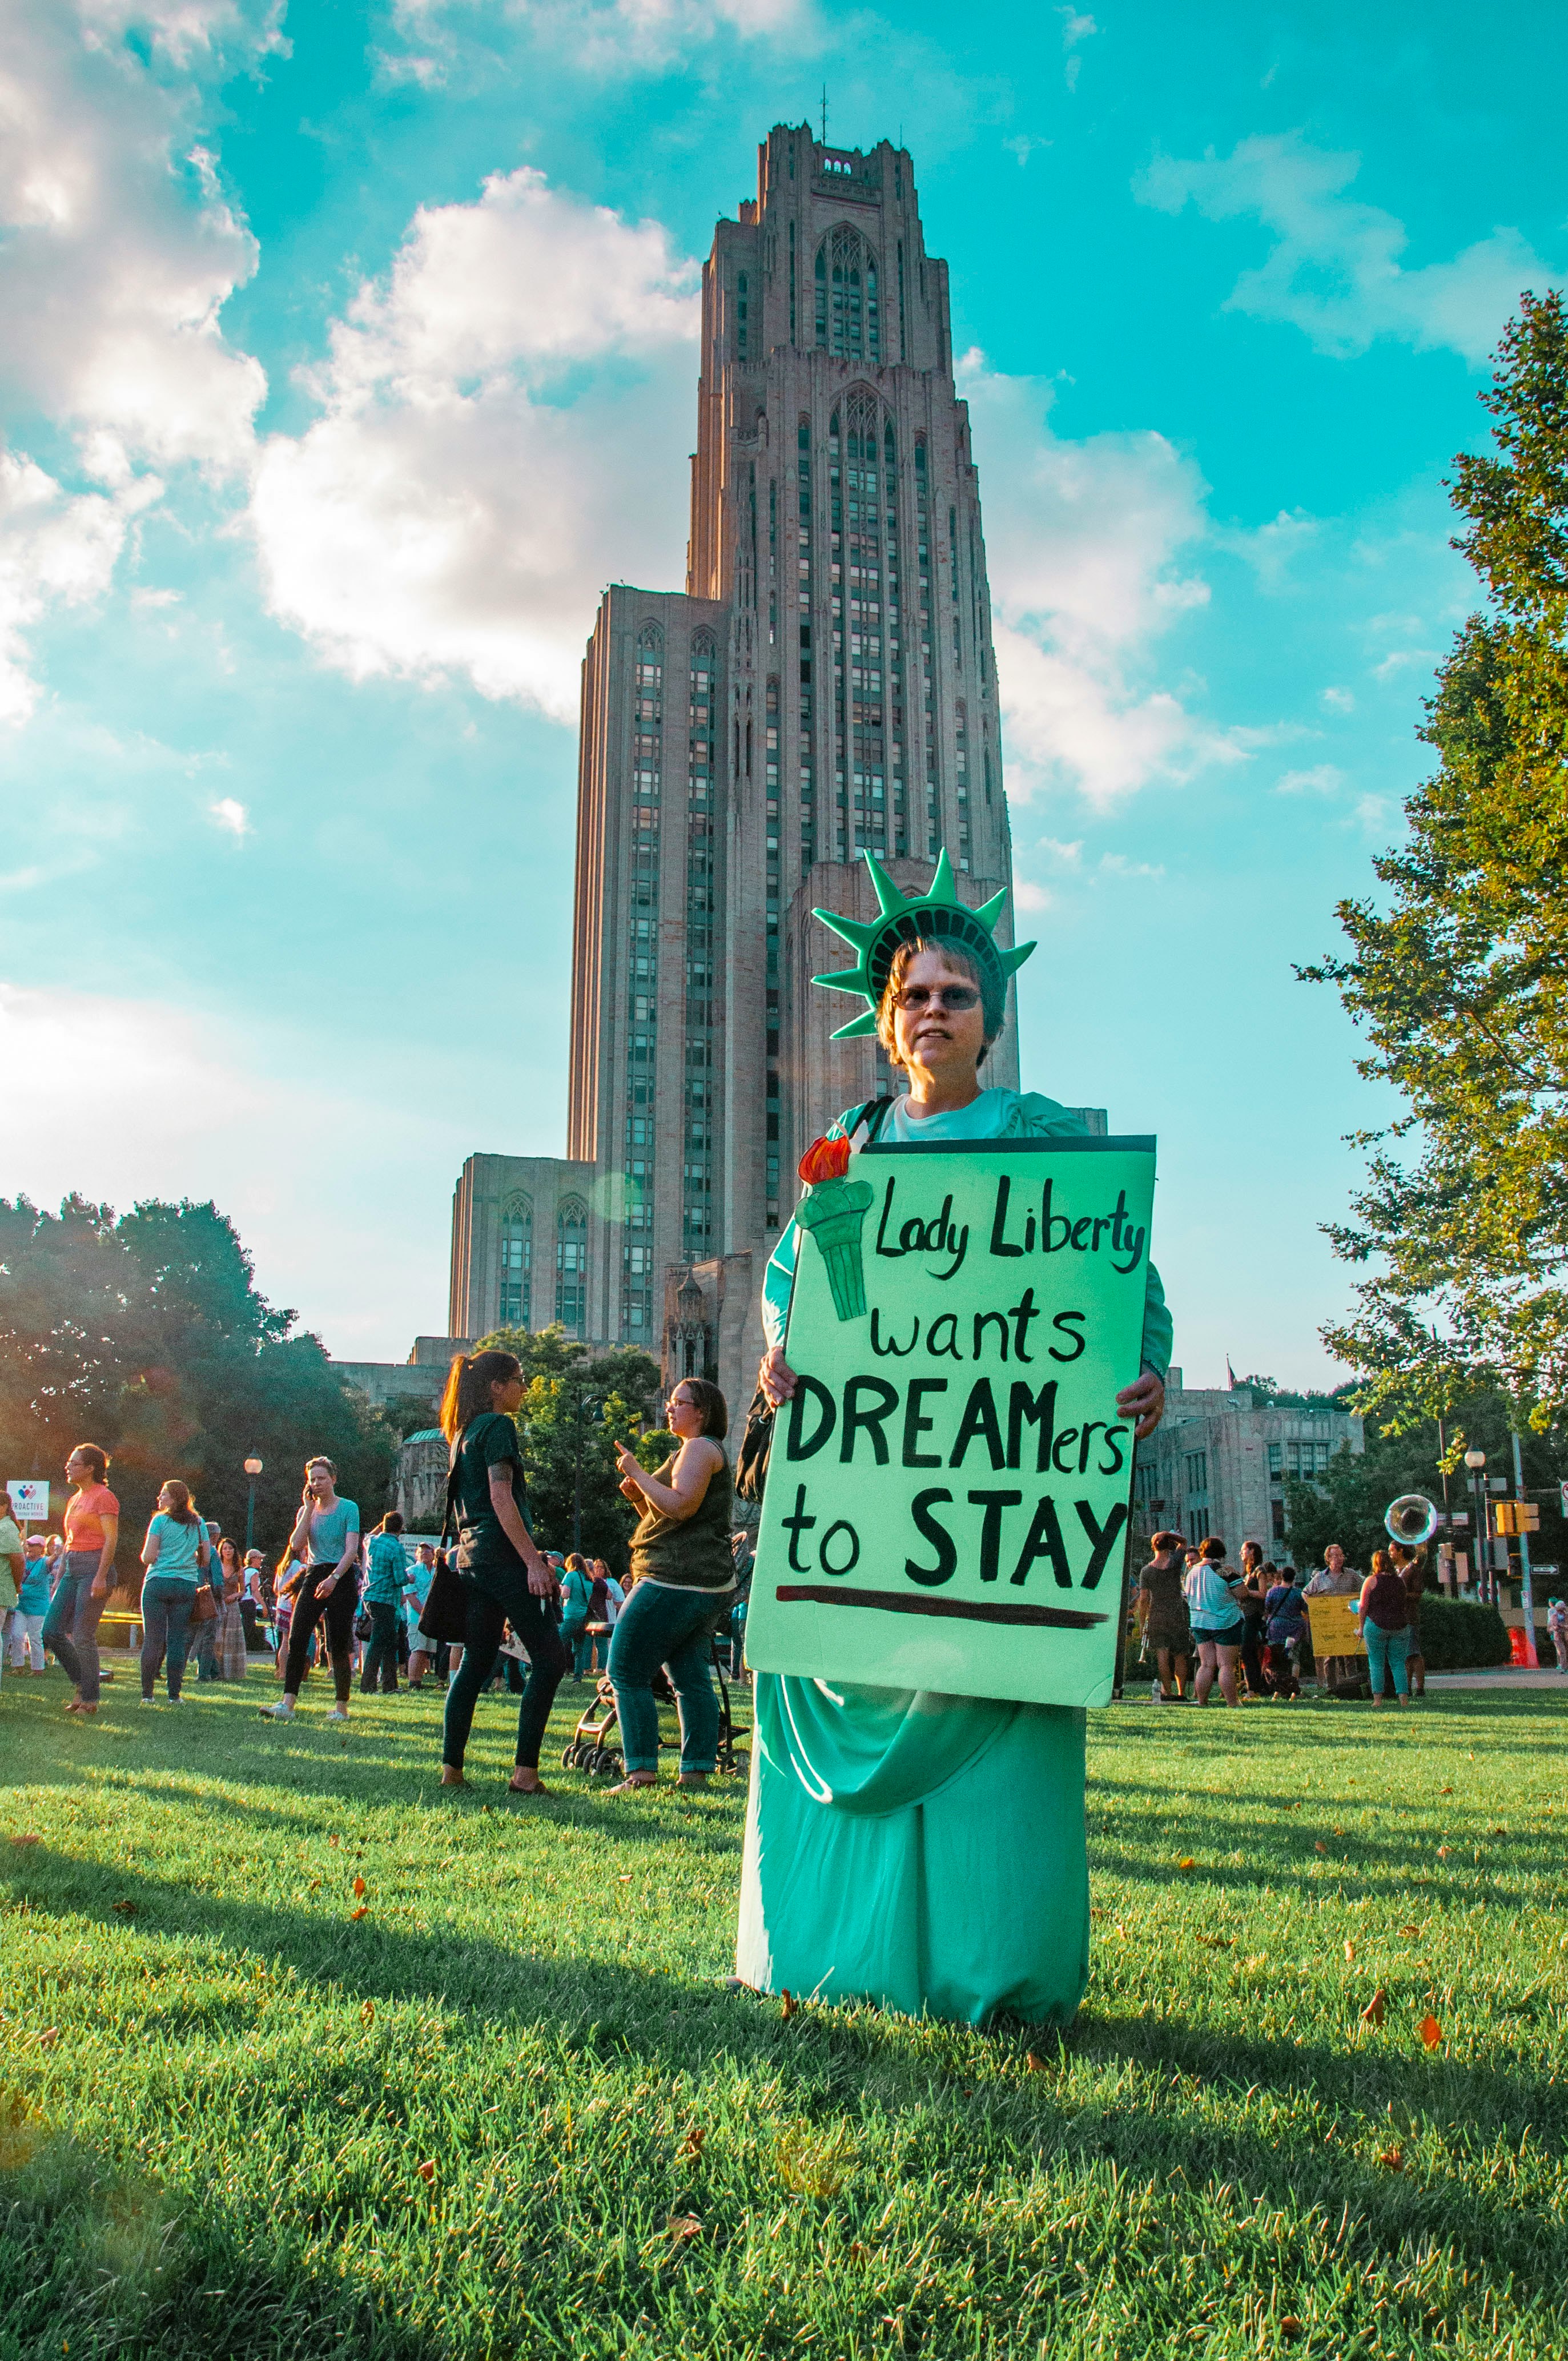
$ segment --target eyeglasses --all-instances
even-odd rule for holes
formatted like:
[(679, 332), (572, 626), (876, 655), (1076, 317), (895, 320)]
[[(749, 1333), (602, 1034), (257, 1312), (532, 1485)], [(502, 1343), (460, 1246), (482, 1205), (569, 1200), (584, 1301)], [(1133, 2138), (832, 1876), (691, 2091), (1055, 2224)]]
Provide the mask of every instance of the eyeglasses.
[(893, 995), (894, 1006), (913, 1013), (921, 1011), (933, 1005), (946, 1012), (958, 1013), (970, 1010), (980, 1002), (981, 994), (972, 985), (951, 984), (929, 987), (916, 985), (900, 990)]

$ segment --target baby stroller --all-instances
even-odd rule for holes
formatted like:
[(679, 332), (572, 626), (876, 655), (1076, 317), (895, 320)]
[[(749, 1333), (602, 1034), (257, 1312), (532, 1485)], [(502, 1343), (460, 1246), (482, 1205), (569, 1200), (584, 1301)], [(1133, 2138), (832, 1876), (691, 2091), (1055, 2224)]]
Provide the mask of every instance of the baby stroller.
[[(563, 1768), (583, 1770), (592, 1774), (624, 1774), (624, 1755), (618, 1742), (619, 1720), (614, 1688), (607, 1675), (597, 1681), (594, 1699), (579, 1719), (562, 1757)], [(716, 1774), (742, 1775), (748, 1768), (748, 1756), (738, 1748), (738, 1741), (750, 1737), (750, 1729), (737, 1726), (732, 1708), (730, 1683), (722, 1661), (719, 1636), (710, 1635), (711, 1662), (719, 1697), (719, 1726), (715, 1762)], [(650, 1684), (657, 1704), (675, 1704), (675, 1694), (663, 1668)], [(661, 1737), (661, 1750), (671, 1751), (676, 1742)], [(728, 1606), (724, 1628), (728, 1633)], [(723, 1654), (728, 1655), (727, 1636)]]

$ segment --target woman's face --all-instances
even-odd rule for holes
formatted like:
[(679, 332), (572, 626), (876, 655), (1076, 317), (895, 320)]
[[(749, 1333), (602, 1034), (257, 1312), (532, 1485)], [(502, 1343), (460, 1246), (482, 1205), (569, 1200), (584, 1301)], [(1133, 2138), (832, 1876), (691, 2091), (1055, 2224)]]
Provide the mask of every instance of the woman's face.
[(158, 1505), (159, 1510), (167, 1513), (172, 1510), (175, 1504), (173, 1495), (167, 1485), (161, 1488), (158, 1497)]
[(308, 1485), (313, 1496), (318, 1499), (324, 1500), (332, 1494), (334, 1484), (331, 1473), (324, 1462), (313, 1462), (307, 1471)]
[(491, 1380), (492, 1403), (497, 1411), (507, 1414), (514, 1413), (521, 1404), (525, 1390), (523, 1377), (520, 1371), (507, 1378)]
[(683, 1440), (699, 1436), (703, 1431), (705, 1422), (703, 1411), (695, 1401), (687, 1386), (683, 1384), (678, 1386), (667, 1402), (667, 1415), (669, 1429)]
[[(905, 972), (894, 1016), (894, 1041), (898, 1060), (903, 1066), (946, 1073), (975, 1071), (985, 1049), (983, 1006), (979, 990), (970, 976), (950, 965), (939, 950), (922, 950)], [(968, 1007), (945, 1006), (939, 994), (970, 997)]]
[(65, 1470), (68, 1480), (79, 1488), (90, 1486), (95, 1479), (93, 1468), (79, 1451), (73, 1451), (66, 1464)]

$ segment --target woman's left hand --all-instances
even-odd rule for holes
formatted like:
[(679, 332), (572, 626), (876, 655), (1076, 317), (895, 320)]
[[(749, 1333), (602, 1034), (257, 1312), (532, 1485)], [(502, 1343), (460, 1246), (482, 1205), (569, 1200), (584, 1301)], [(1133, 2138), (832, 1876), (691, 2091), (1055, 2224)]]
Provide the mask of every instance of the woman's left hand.
[(645, 1472), (628, 1444), (621, 1443), (617, 1445), (617, 1463), (623, 1485), (628, 1482), (640, 1488), (640, 1479)]
[(1122, 1389), (1115, 1398), (1118, 1414), (1135, 1423), (1135, 1439), (1141, 1442), (1153, 1433), (1162, 1419), (1165, 1406), (1165, 1388), (1163, 1380), (1152, 1371), (1145, 1371), (1134, 1384)]
[(109, 1586), (106, 1575), (101, 1571), (94, 1577), (90, 1587), (90, 1595), (95, 1598), (102, 1598), (107, 1596)]

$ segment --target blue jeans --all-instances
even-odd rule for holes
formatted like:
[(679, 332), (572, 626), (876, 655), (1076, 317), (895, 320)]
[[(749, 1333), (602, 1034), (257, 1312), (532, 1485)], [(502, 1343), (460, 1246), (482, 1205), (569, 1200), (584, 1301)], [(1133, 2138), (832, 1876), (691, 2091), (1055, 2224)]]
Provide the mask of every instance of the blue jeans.
[(152, 1698), (159, 1663), (167, 1656), (167, 1688), (170, 1699), (179, 1699), (188, 1653), (196, 1591), (194, 1584), (149, 1573), (143, 1582), (140, 1610), (144, 1634), (140, 1661), (142, 1695), (148, 1699)]
[(370, 1600), (365, 1605), (372, 1628), (372, 1637), (363, 1657), (360, 1686), (362, 1694), (375, 1693), (378, 1684), (383, 1693), (397, 1693), (397, 1637), (399, 1626), (399, 1610), (396, 1601)]
[(680, 1766), (683, 1774), (711, 1772), (715, 1765), (719, 1723), (718, 1701), (711, 1678), (710, 1642), (717, 1616), (729, 1613), (731, 1601), (697, 1591), (663, 1587), (645, 1579), (637, 1584), (616, 1621), (611, 1638), (609, 1674), (615, 1689), (627, 1773), (656, 1771), (659, 1719), (650, 1684), (662, 1664), (667, 1670), (678, 1699), (682, 1738)]
[(69, 1552), (64, 1558), (64, 1570), (45, 1619), (43, 1635), (45, 1647), (53, 1653), (81, 1694), (82, 1703), (96, 1705), (100, 1696), (101, 1678), (96, 1631), (108, 1597), (93, 1598), (91, 1589), (100, 1564), (100, 1550)]
[(1386, 1670), (1392, 1668), (1397, 1696), (1409, 1696), (1408, 1657), (1411, 1634), (1409, 1627), (1387, 1631), (1367, 1617), (1363, 1619), (1363, 1635), (1366, 1643), (1371, 1693), (1375, 1700), (1382, 1697)]
[(519, 1556), (507, 1565), (462, 1573), (467, 1620), (461, 1664), (449, 1687), (444, 1720), (443, 1764), (461, 1771), (478, 1696), (493, 1674), (507, 1621), (528, 1653), (531, 1669), (520, 1705), (515, 1764), (535, 1770), (552, 1705), (567, 1662), (557, 1627), (544, 1602), (529, 1591), (526, 1567)]

